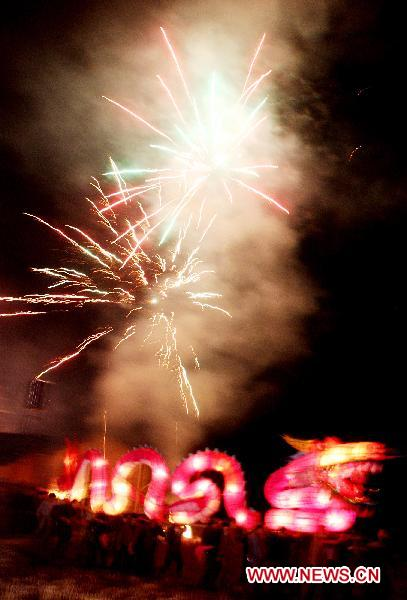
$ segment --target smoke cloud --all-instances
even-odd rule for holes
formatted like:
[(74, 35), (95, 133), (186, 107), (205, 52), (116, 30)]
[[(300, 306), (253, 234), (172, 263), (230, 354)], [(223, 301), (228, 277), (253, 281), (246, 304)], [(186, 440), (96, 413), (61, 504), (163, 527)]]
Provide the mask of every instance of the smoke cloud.
[[(268, 91), (271, 116), (269, 128), (260, 132), (253, 151), (280, 167), (269, 177), (267, 189), (295, 213), (307, 205), (319, 184), (316, 174), (311, 181), (308, 175), (314, 152), (281, 118), (277, 81), (287, 73), (304, 71), (314, 42), (326, 31), (335, 2), (240, 2), (165, 3), (161, 11), (125, 3), (84, 15), (82, 22), (69, 30), (59, 46), (52, 32), (33, 62), (24, 51), (17, 52), (18, 85), (32, 111), (11, 128), (10, 142), (17, 149), (33, 179), (53, 190), (54, 212), (61, 218), (80, 224), (88, 221), (81, 196), (88, 194), (87, 183), (92, 175), (104, 172), (109, 154), (122, 166), (151, 162), (153, 156), (145, 149), (151, 141), (150, 132), (101, 99), (104, 94), (143, 113), (159, 127), (164, 126), (168, 109), (154, 74), (161, 73), (175, 83), (176, 74), (160, 37), (159, 25), (165, 26), (180, 55), (193, 90), (204, 90), (208, 73), (221, 72), (227, 94), (233, 95), (241, 89), (254, 48), (264, 30), (268, 36), (256, 70), (273, 69)], [(100, 426), (100, 412), (107, 409), (110, 434), (134, 431), (134, 443), (153, 442), (173, 461), (204, 439), (207, 428), (236, 427), (266, 394), (273, 406), (273, 381), (262, 382), (261, 374), (274, 365), (293, 361), (308, 351), (303, 326), (304, 318), (316, 310), (316, 293), (298, 259), (298, 235), (294, 227), (295, 218), (281, 214), (261, 200), (237, 192), (233, 206), (220, 206), (215, 223), (201, 247), (200, 256), (213, 271), (201, 288), (222, 293), (221, 306), (232, 314), (231, 320), (221, 314), (187, 308), (177, 315), (177, 334), (201, 409), (200, 420), (186, 414), (179, 400), (173, 374), (158, 368), (152, 345), (142, 343), (146, 323), (140, 318), (140, 333), (115, 351), (93, 354), (100, 371), (93, 390), (93, 407), (86, 416), (90, 427)], [(199, 358), (200, 370), (195, 372), (191, 345)], [(314, 55), (317, 70), (325, 68), (322, 59)], [(214, 204), (223, 204), (224, 198), (210, 198)]]

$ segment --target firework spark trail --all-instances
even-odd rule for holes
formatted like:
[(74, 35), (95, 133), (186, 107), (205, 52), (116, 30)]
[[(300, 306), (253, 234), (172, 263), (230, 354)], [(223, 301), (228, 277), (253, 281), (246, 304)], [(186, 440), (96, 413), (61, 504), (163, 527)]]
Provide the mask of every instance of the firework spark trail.
[[(183, 298), (191, 306), (228, 313), (216, 305), (200, 301), (221, 298), (220, 294), (192, 289), (204, 276), (213, 272), (203, 268), (203, 263), (198, 257), (199, 245), (185, 255), (183, 244), (190, 230), (191, 219), (180, 227), (175, 245), (161, 249), (160, 253), (153, 249), (147, 253), (146, 249), (140, 247), (140, 242), (126, 215), (117, 215), (110, 206), (108, 211), (102, 212), (112, 194), (106, 195), (97, 181), (94, 186), (99, 193), (98, 202), (89, 199), (95, 218), (90, 224), (93, 231), (89, 233), (73, 225), (55, 226), (36, 215), (28, 215), (49, 229), (71, 248), (72, 265), (68, 266), (38, 267), (32, 269), (49, 280), (48, 290), (56, 290), (17, 296), (0, 296), (0, 304), (19, 306), (17, 311), (0, 313), (2, 317), (40, 315), (66, 310), (83, 309), (87, 306), (115, 306), (122, 310), (123, 318), (119, 326), (109, 323), (84, 338), (74, 350), (56, 358), (35, 377), (39, 379), (77, 357), (91, 345), (113, 334), (116, 338), (115, 349), (130, 338), (138, 331), (138, 314), (148, 317), (148, 333), (145, 340), (160, 347), (156, 354), (159, 364), (173, 373), (178, 384), (180, 397), (187, 412), (191, 411), (199, 417), (199, 409), (177, 341), (173, 303)], [(129, 192), (117, 172), (116, 181), (121, 195), (125, 198)], [(146, 215), (143, 207), (140, 203), (136, 208), (140, 215), (139, 221), (146, 223)], [(127, 227), (126, 233), (118, 237), (117, 229), (125, 223)], [(26, 305), (39, 305), (39, 310), (25, 310)], [(194, 351), (191, 360), (195, 366), (199, 363)], [(210, 222), (200, 239), (205, 235), (211, 224)], [(67, 235), (64, 229), (69, 229), (73, 236)]]
[(45, 369), (35, 377), (40, 381), (42, 377), (52, 370), (56, 369), (64, 363), (76, 357), (88, 346), (99, 339), (112, 331), (113, 327), (109, 327), (104, 330), (93, 334), (88, 337), (79, 344), (74, 352), (63, 356), (52, 361), (51, 365)]
[(201, 121), (196, 102), (194, 98), (192, 97), (185, 79), (174, 49), (170, 42), (168, 37), (164, 29), (160, 27), (162, 33), (173, 60), (176, 66), (179, 76), (181, 80), (186, 94), (193, 108), (197, 122), (201, 127)]
[(242, 100), (244, 96), (244, 100), (243, 105), (246, 105), (249, 99), (254, 92), (263, 80), (271, 74), (271, 70), (268, 70), (268, 71), (264, 73), (247, 89), (242, 98)]
[(126, 107), (116, 101), (105, 96), (101, 96), (106, 100), (115, 105), (132, 116), (132, 117), (141, 122), (152, 130), (168, 140), (175, 145), (175, 143), (173, 139), (165, 133), (160, 130), (143, 118)]
[(171, 91), (160, 75), (156, 75), (160, 83), (166, 92), (172, 103), (181, 121), (186, 125), (186, 122), (179, 108), (173, 95)]
[(251, 62), (249, 68), (246, 79), (243, 86), (242, 95), (245, 93), (246, 88), (251, 76), (252, 70), (265, 40), (266, 34), (264, 33), (256, 49), (255, 53)]
[[(177, 224), (181, 225), (188, 220), (190, 213), (200, 223), (206, 203), (205, 195), (209, 195), (207, 185), (215, 183), (219, 190), (215, 193), (232, 203), (234, 190), (243, 187), (252, 195), (265, 199), (285, 213), (289, 212), (279, 201), (275, 200), (264, 190), (236, 178), (237, 173), (243, 178), (254, 177), (261, 183), (263, 173), (268, 169), (275, 169), (276, 165), (261, 162), (253, 164), (245, 164), (242, 153), (253, 154), (253, 146), (260, 149), (261, 143), (253, 138), (254, 131), (261, 136), (261, 127), (269, 116), (265, 113), (254, 120), (266, 104), (267, 96), (250, 108), (249, 102), (272, 71), (268, 70), (259, 75), (255, 75), (256, 64), (265, 40), (265, 34), (261, 37), (251, 61), (243, 87), (234, 104), (227, 103), (218, 93), (217, 79), (214, 75), (210, 78), (208, 107), (203, 101), (205, 109), (201, 112), (188, 84), (179, 59), (165, 30), (161, 27), (161, 32), (180, 81), (182, 95), (188, 101), (186, 106), (176, 100), (176, 96), (162, 76), (157, 74), (158, 81), (178, 121), (182, 126), (172, 123), (165, 127), (165, 131), (117, 101), (104, 97), (111, 103), (127, 113), (154, 133), (170, 142), (170, 146), (152, 143), (148, 146), (156, 151), (153, 165), (147, 168), (127, 168), (106, 174), (141, 178), (140, 184), (129, 189), (129, 195), (125, 198), (118, 198), (102, 210), (107, 211), (112, 207), (118, 208), (130, 201), (137, 194), (146, 194), (151, 203), (150, 193), (156, 194), (155, 186), (159, 186), (160, 199), (162, 189), (170, 199), (147, 211), (143, 219), (129, 224), (135, 232), (142, 228), (138, 247), (164, 224), (165, 230), (160, 239), (160, 246), (164, 243)], [(118, 238), (129, 233), (127, 228)]]
[(251, 191), (255, 194), (260, 196), (276, 206), (288, 214), (288, 210), (277, 202), (276, 200), (266, 194), (265, 194), (249, 185), (238, 179), (232, 179), (241, 185), (243, 187)]
[(18, 311), (20, 312), (6, 313), (0, 313), (0, 317), (8, 317), (25, 316), (34, 315), (47, 314), (47, 312), (45, 311)]
[[(57, 305), (72, 304), (79, 308), (85, 304), (93, 303), (107, 303), (110, 301), (105, 299), (92, 298), (88, 296), (79, 294), (33, 294), (17, 297), (0, 297), (0, 302), (26, 303), (29, 304)], [(49, 274), (53, 271), (58, 271), (55, 269), (36, 269), (39, 271), (48, 272)], [(75, 282), (68, 281), (74, 286)]]
[[(189, 380), (188, 373), (182, 362), (177, 346), (176, 328), (174, 324), (174, 314), (166, 315), (163, 313), (157, 313), (152, 320), (151, 325), (151, 329), (146, 340), (152, 337), (155, 330), (163, 324), (165, 332), (162, 345), (156, 354), (160, 365), (175, 373), (180, 393), (181, 399), (186, 409), (187, 415), (189, 412), (189, 402), (191, 402), (195, 415), (199, 418), (199, 408), (198, 403)], [(196, 355), (193, 352), (195, 366), (197, 363)]]

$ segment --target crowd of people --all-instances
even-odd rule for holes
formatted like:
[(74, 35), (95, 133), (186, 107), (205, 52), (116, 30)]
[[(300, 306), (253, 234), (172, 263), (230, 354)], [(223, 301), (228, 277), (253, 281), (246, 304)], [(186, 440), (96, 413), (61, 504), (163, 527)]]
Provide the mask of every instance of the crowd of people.
[[(214, 519), (208, 524), (194, 525), (192, 529), (183, 525), (152, 520), (141, 514), (128, 513), (115, 516), (91, 512), (86, 500), (81, 502), (57, 499), (54, 494), (42, 494), (37, 509), (37, 525), (36, 535), (41, 542), (39, 546), (43, 559), (73, 564), (86, 568), (112, 569), (150, 578), (157, 578), (169, 575), (207, 589), (233, 589), (246, 585), (245, 566), (347, 565), (352, 568), (361, 564), (370, 565), (378, 564), (384, 569), (385, 558), (388, 553), (388, 540), (384, 532), (380, 530), (376, 540), (366, 544), (363, 538), (353, 534), (309, 536), (286, 532), (272, 533), (259, 526), (253, 530), (246, 532), (225, 519)], [(276, 595), (279, 590), (274, 585)]]
[(216, 519), (209, 524), (194, 527), (194, 533), (186, 526), (168, 522), (158, 522), (140, 514), (128, 513), (115, 516), (91, 512), (86, 500), (81, 502), (57, 499), (53, 493), (42, 495), (37, 510), (37, 524), (36, 535), (41, 541), (44, 558), (52, 557), (59, 562), (68, 561), (87, 568), (112, 568), (148, 577), (159, 577), (169, 573), (180, 578), (200, 572), (200, 584), (207, 588), (217, 587), (223, 569), (223, 579), (229, 584), (231, 574), (242, 574), (244, 567), (244, 561), (250, 548), (253, 556), (250, 560), (255, 560), (254, 553), (259, 551), (259, 543), (253, 543), (254, 533), (245, 537), (241, 529), (221, 519)]

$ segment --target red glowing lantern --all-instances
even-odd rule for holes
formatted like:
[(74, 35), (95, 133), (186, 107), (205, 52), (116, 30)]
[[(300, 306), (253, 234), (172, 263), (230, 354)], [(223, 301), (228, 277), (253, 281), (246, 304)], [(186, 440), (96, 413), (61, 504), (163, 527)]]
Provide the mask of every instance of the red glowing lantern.
[(78, 462), (78, 466), (72, 487), (69, 493), (70, 500), (77, 500), (81, 501), (90, 495), (90, 505), (93, 512), (102, 511), (106, 497), (108, 481), (108, 467), (107, 462), (99, 451), (94, 449), (86, 451)]
[(257, 512), (247, 508), (244, 475), (238, 460), (224, 453), (217, 451), (206, 450), (190, 456), (183, 461), (174, 472), (172, 484), (172, 492), (183, 499), (171, 506), (170, 511), (171, 519), (177, 522), (190, 523), (207, 520), (219, 510), (220, 504), (220, 490), (211, 479), (204, 477), (194, 481), (196, 477), (209, 471), (219, 472), (223, 477), (224, 483), (223, 498), (225, 509), (229, 517), (233, 518), (238, 525), (248, 529), (253, 528), (259, 521), (259, 516)]
[(169, 485), (170, 473), (165, 461), (161, 455), (155, 450), (147, 447), (141, 447), (129, 452), (120, 458), (116, 464), (112, 476), (112, 496), (110, 501), (105, 504), (105, 512), (112, 514), (117, 514), (125, 511), (131, 508), (131, 486), (127, 480), (133, 471), (136, 465), (140, 463), (148, 465), (151, 470), (151, 480), (144, 501), (144, 512), (149, 518), (162, 520), (165, 516), (167, 511), (165, 500)]
[[(186, 458), (173, 473), (171, 491), (181, 499), (167, 507), (166, 496), (169, 489), (170, 473), (165, 461), (157, 451), (144, 446), (127, 453), (116, 464), (109, 483), (108, 463), (98, 450), (87, 450), (79, 460), (76, 453), (68, 450), (64, 460), (64, 474), (58, 481), (59, 489), (51, 490), (61, 497), (82, 500), (89, 495), (91, 509), (109, 514), (118, 514), (133, 508), (132, 484), (128, 480), (137, 464), (141, 463), (149, 466), (151, 470), (151, 479), (144, 501), (144, 513), (152, 519), (163, 519), (168, 515), (173, 522), (189, 524), (199, 521), (207, 521), (219, 511), (222, 497), (227, 514), (241, 527), (250, 530), (260, 522), (259, 513), (247, 507), (244, 476), (241, 466), (236, 459), (222, 452), (208, 450), (199, 452)], [(265, 495), (272, 507), (265, 515), (264, 523), (266, 528), (273, 530), (285, 529), (305, 533), (320, 531), (346, 531), (354, 524), (358, 511), (358, 505), (370, 502), (365, 489), (368, 475), (381, 469), (381, 462), (388, 457), (386, 447), (380, 443), (364, 442), (343, 444), (333, 438), (326, 441), (299, 442), (304, 453), (270, 475), (265, 484)], [(223, 497), (218, 486), (209, 476), (210, 472), (220, 474), (223, 480)], [(292, 446), (297, 441), (291, 439)]]
[(89, 495), (91, 509), (96, 512), (103, 511), (108, 514), (118, 514), (130, 509), (132, 504), (132, 487), (128, 480), (136, 465), (140, 463), (148, 465), (151, 469), (151, 479), (144, 501), (144, 512), (151, 518), (162, 519), (166, 513), (165, 497), (169, 486), (170, 473), (165, 461), (158, 452), (150, 448), (142, 447), (129, 452), (122, 457), (115, 466), (111, 480), (111, 492), (108, 496), (109, 481), (108, 476), (108, 465), (106, 461), (98, 450), (89, 450), (81, 458), (69, 495), (70, 499), (82, 500)]
[(267, 528), (274, 530), (285, 528), (290, 530), (311, 533), (319, 530), (336, 531), (346, 531), (354, 524), (357, 514), (356, 504), (367, 500), (363, 490), (369, 473), (380, 468), (379, 464), (371, 461), (382, 461), (386, 456), (386, 448), (382, 444), (366, 442), (343, 444), (336, 440), (330, 438), (325, 442), (311, 443), (301, 442), (303, 451), (307, 449), (308, 453), (292, 460), (289, 464), (270, 475), (265, 484), (265, 496), (274, 508), (268, 511), (265, 516), (265, 524)]

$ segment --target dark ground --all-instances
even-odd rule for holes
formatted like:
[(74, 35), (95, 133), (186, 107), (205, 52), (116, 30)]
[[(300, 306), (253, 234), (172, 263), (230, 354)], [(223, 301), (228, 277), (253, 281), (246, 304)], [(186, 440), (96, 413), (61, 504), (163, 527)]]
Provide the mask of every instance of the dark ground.
[(235, 598), (245, 598), (244, 594), (232, 595), (221, 592), (208, 592), (179, 585), (170, 576), (160, 581), (149, 581), (138, 577), (105, 570), (86, 570), (64, 565), (33, 565), (33, 555), (36, 551), (35, 544), (39, 542), (29, 537), (0, 540), (0, 599), (5, 600), (78, 600), (109, 600), (134, 599), (141, 600), (153, 598), (158, 599), (189, 600), (196, 599), (209, 600), (213, 599), (228, 600)]
[(241, 600), (248, 597), (299, 599), (305, 600), (344, 599), (357, 599), (404, 600), (407, 596), (407, 564), (398, 561), (386, 568), (391, 581), (391, 588), (379, 589), (375, 585), (350, 587), (338, 585), (322, 585), (300, 590), (298, 585), (286, 586), (284, 590), (271, 589), (260, 592), (259, 586), (250, 590), (246, 589), (231, 594), (220, 591), (212, 592), (177, 583), (175, 575), (156, 581), (107, 570), (90, 570), (57, 563), (49, 564), (37, 564), (35, 557), (39, 550), (35, 545), (39, 543), (32, 536), (0, 539), (0, 599), (5, 600), (111, 600), (138, 599), (209, 600)]

